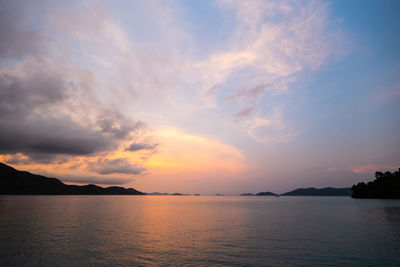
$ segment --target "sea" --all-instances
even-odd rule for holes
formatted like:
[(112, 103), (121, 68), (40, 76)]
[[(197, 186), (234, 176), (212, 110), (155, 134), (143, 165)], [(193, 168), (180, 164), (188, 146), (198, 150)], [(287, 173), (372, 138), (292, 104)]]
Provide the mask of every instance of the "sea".
[(400, 266), (400, 200), (353, 199), (349, 197), (267, 197), (245, 196), (82, 196), (0, 196), (0, 266)]

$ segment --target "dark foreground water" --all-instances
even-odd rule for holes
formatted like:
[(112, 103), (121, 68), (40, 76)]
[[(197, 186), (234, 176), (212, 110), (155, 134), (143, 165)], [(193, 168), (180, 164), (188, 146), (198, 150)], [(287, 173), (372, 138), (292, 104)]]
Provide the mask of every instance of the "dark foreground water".
[(213, 266), (217, 265), (238, 266), (327, 266), (400, 266), (400, 201), (390, 200), (357, 200), (345, 197), (270, 197), (144, 196), (0, 196), (0, 266), (146, 266), (150, 265), (193, 266)]

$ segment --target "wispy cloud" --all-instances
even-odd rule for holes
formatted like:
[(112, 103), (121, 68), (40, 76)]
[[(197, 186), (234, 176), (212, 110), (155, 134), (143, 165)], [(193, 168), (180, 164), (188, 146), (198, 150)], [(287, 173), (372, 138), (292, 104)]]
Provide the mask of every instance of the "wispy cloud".
[(282, 110), (279, 108), (275, 108), (270, 116), (265, 117), (257, 116), (245, 122), (248, 126), (248, 135), (257, 141), (261, 143), (283, 143), (292, 141), (299, 132), (291, 131), (285, 124), (282, 119)]
[[(66, 160), (66, 156), (92, 156), (99, 153), (116, 150), (122, 142), (146, 127), (144, 122), (133, 118), (105, 95), (116, 92), (107, 90), (107, 84), (103, 87), (100, 73), (97, 65), (81, 59), (85, 52), (76, 50), (77, 42), (86, 48), (89, 55), (93, 54), (106, 60), (114, 58), (112, 54), (116, 51), (121, 55), (128, 53), (131, 45), (124, 31), (111, 21), (110, 15), (100, 5), (96, 7), (98, 14), (86, 18), (80, 4), (72, 4), (64, 10), (56, 4), (42, 3), (50, 10), (49, 15), (43, 14), (28, 1), (13, 4), (9, 3), (2, 5), (5, 16), (0, 16), (3, 21), (0, 32), (7, 45), (0, 47), (0, 152), (8, 154), (21, 153), (25, 154), (24, 162), (33, 162), (50, 163), (61, 159)], [(67, 16), (74, 13), (74, 20)], [(107, 51), (105, 54), (98, 51)], [(22, 43), (21, 36), (25, 38)], [(101, 22), (99, 28), (97, 22)]]
[[(54, 163), (60, 163), (60, 172), (78, 171), (87, 177), (99, 175), (115, 175), (116, 179), (125, 179), (127, 175), (140, 175), (158, 168), (155, 159), (151, 164), (152, 156), (167, 170), (169, 164), (180, 164), (180, 168), (192, 167), (191, 171), (202, 173), (195, 163), (209, 160), (211, 173), (223, 172), (226, 176), (240, 172), (245, 164), (240, 150), (229, 144), (184, 133), (193, 132), (210, 121), (217, 125), (223, 125), (222, 121), (229, 120), (225, 125), (235, 125), (246, 136), (260, 143), (291, 142), (299, 132), (283, 116), (288, 112), (284, 104), (263, 105), (262, 101), (265, 97), (287, 93), (303, 73), (311, 74), (329, 60), (337, 51), (337, 34), (328, 28), (328, 6), (324, 2), (257, 1), (220, 1), (214, 7), (233, 18), (232, 36), (207, 49), (198, 45), (197, 36), (190, 32), (183, 2), (161, 2), (157, 1), (123, 2), (123, 8), (115, 9), (114, 2), (71, 1), (67, 4), (44, 1), (40, 5), (29, 1), (4, 4), (4, 15), (0, 19), (0, 96), (0, 153), (14, 163), (28, 166), (55, 167)], [(159, 136), (166, 125), (178, 129), (170, 136), (163, 136), (179, 148), (181, 139), (189, 153), (177, 152), (166, 142), (153, 141), (152, 136)], [(199, 156), (185, 165), (193, 148), (200, 151)], [(179, 162), (172, 163), (168, 158), (176, 155)], [(193, 121), (199, 122), (192, 130)]]
[(158, 144), (154, 144), (140, 143), (132, 143), (124, 150), (133, 152), (141, 150), (153, 150), (157, 148)]
[(217, 93), (225, 87), (228, 92), (220, 102), (221, 108), (228, 110), (234, 109), (234, 115), (236, 119), (250, 116), (254, 109), (253, 122), (248, 130), (249, 136), (260, 142), (267, 139), (271, 142), (285, 140), (291, 140), (295, 135), (291, 133), (284, 133), (280, 137), (274, 136), (259, 138), (254, 132), (256, 128), (272, 124), (270, 120), (260, 119), (257, 114), (261, 112), (272, 112), (258, 103), (266, 94), (282, 94), (288, 91), (293, 83), (299, 80), (299, 73), (312, 73), (339, 51), (337, 48), (339, 32), (332, 32), (327, 29), (328, 19), (328, 5), (319, 1), (300, 2), (286, 1), (219, 1), (221, 7), (236, 14), (237, 25), (235, 34), (227, 43), (224, 50), (214, 52), (212, 55), (194, 65), (200, 79), (198, 82), (205, 91), (205, 98), (207, 103), (218, 103), (213, 99), (217, 96), (208, 92), (212, 91)]

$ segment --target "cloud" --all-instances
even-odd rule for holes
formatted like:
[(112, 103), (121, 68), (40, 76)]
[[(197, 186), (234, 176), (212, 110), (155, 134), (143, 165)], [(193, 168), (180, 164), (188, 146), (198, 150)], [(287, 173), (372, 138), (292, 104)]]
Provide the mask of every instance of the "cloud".
[(136, 143), (132, 143), (129, 147), (124, 150), (134, 152), (136, 151), (143, 150), (153, 150), (159, 145), (157, 144)]
[[(47, 163), (67, 159), (63, 156), (91, 155), (101, 152), (105, 152), (117, 148), (120, 142), (146, 127), (146, 123), (123, 114), (119, 106), (109, 101), (104, 101), (104, 91), (101, 87), (96, 71), (83, 65), (70, 55), (73, 44), (64, 41), (59, 32), (59, 23), (51, 24), (48, 16), (29, 1), (15, 1), (8, 3), (2, 3), (2, 14), (0, 21), (0, 36), (3, 41), (0, 46), (0, 153), (9, 154), (23, 153), (25, 164), (29, 161)], [(42, 7), (54, 11), (59, 10), (59, 6), (44, 2)], [(109, 26), (107, 36), (113, 31), (119, 34), (115, 27)], [(86, 20), (81, 26), (85, 29), (90, 23)], [(17, 156), (14, 160), (19, 161)], [(50, 37), (46, 37), (46, 32)], [(122, 45), (122, 41), (117, 44)], [(83, 32), (78, 30), (79, 34)]]
[(101, 132), (111, 135), (118, 139), (123, 139), (129, 135), (132, 132), (140, 129), (146, 127), (145, 123), (141, 121), (134, 121), (131, 119), (127, 118), (115, 110), (114, 112), (110, 112), (105, 112), (100, 115), (101, 116), (97, 121), (97, 126), (101, 128)]
[(3, 159), (5, 163), (10, 164), (14, 164), (19, 165), (24, 164), (28, 164), (32, 162), (28, 157), (20, 153), (12, 155), (8, 155), (4, 158)]
[[(179, 177), (183, 177), (187, 179), (195, 178), (199, 179), (212, 178), (227, 178), (239, 174), (246, 166), (246, 161), (241, 151), (234, 147), (214, 139), (187, 133), (175, 128), (159, 129), (157, 136), (160, 143), (160, 151), (147, 161), (144, 165), (150, 170), (150, 175), (154, 177), (163, 177), (167, 176), (174, 179), (179, 179)], [(176, 178), (171, 176), (177, 175)]]
[(1, 4), (0, 27), (0, 35), (1, 39), (0, 46), (0, 64), (3, 60), (12, 59), (20, 59), (30, 55), (37, 56), (43, 53), (48, 48), (48, 40), (41, 34), (39, 30), (30, 25), (33, 18), (33, 14), (38, 11), (40, 5), (36, 5), (30, 1), (20, 1), (2, 1)]
[(260, 84), (253, 87), (244, 89), (243, 88), (238, 90), (232, 94), (227, 96), (226, 99), (229, 100), (238, 100), (244, 102), (248, 102), (252, 103), (262, 95), (265, 91), (267, 89), (273, 85), (269, 84)]
[(122, 185), (128, 183), (132, 181), (132, 178), (111, 177), (97, 176), (88, 176), (82, 175), (84, 176), (76, 175), (65, 175), (65, 174), (58, 177), (56, 178), (58, 178), (64, 182), (81, 183), (88, 184), (94, 184), (115, 185)]
[(54, 69), (54, 65), (48, 60), (35, 59), (23, 63), (11, 69), (0, 69), (0, 99), (1, 103), (0, 108), (0, 115), (11, 119), (27, 115), (36, 108), (42, 107), (46, 107), (52, 104), (60, 104), (61, 101), (67, 98), (67, 85), (62, 77)]
[(273, 113), (267, 117), (263, 117), (257, 116), (245, 122), (248, 126), (248, 135), (258, 142), (263, 143), (284, 143), (292, 141), (295, 136), (299, 134), (298, 132), (294, 132), (287, 128), (283, 122), (282, 117), (282, 110), (279, 108), (274, 108)]
[(109, 159), (105, 158), (107, 159), (100, 159), (96, 162), (92, 163), (89, 164), (89, 168), (93, 171), (103, 175), (110, 174), (129, 174), (136, 175), (141, 173), (145, 171), (146, 170), (145, 168), (134, 165), (131, 164), (128, 159), (124, 158), (113, 159)]
[(64, 182), (72, 183), (91, 184), (115, 185), (122, 185), (130, 182), (133, 180), (132, 177), (120, 177), (116, 176), (98, 175), (92, 175), (85, 173), (80, 173), (79, 171), (75, 171), (73, 174), (54, 172), (54, 169), (46, 170), (42, 168), (38, 169), (39, 168), (29, 168), (29, 171), (33, 173), (43, 175), (49, 177), (53, 177), (59, 179)]
[[(229, 12), (235, 19), (232, 36), (219, 44), (217, 49), (204, 51), (196, 45), (196, 36), (185, 31), (182, 14), (179, 6), (160, 2), (126, 4), (127, 10), (145, 10), (146, 15), (127, 19), (121, 16), (118, 24), (107, 6), (86, 4), (84, 9), (71, 8), (58, 10), (51, 15), (51, 21), (64, 35), (59, 38), (72, 46), (71, 40), (79, 43), (86, 64), (96, 67), (102, 75), (100, 87), (106, 89), (103, 93), (117, 100), (118, 104), (133, 113), (145, 117), (149, 116), (148, 110), (152, 111), (151, 119), (155, 121), (166, 120), (171, 123), (181, 114), (191, 114), (206, 109), (213, 109), (231, 114), (234, 120), (255, 118), (256, 114), (270, 112), (269, 107), (260, 105), (260, 100), (268, 94), (285, 94), (303, 73), (313, 73), (339, 50), (337, 39), (338, 33), (328, 29), (328, 5), (320, 1), (299, 2), (285, 1), (219, 1), (222, 12)], [(104, 130), (119, 129), (121, 136), (125, 133), (124, 128), (116, 128), (109, 125), (112, 120), (100, 121)], [(143, 21), (148, 21), (157, 26), (155, 31), (148, 31)], [(172, 114), (167, 119), (162, 115), (154, 114)], [(129, 29), (124, 29), (125, 25), (131, 25)], [(88, 9), (93, 16), (87, 16)], [(139, 33), (147, 32), (142, 37)], [(74, 21), (70, 20), (73, 13)]]
[(244, 108), (240, 110), (237, 113), (236, 111), (235, 117), (239, 117), (238, 118), (249, 116), (254, 109), (253, 107), (246, 107), (248, 108)]
[[(216, 105), (228, 112), (233, 113), (234, 118), (238, 120), (250, 117), (259, 124), (261, 121), (256, 114), (270, 112), (268, 107), (259, 105), (260, 100), (267, 95), (284, 94), (290, 90), (295, 85), (299, 86), (299, 81), (303, 75), (309, 76), (334, 56), (341, 54), (340, 43), (340, 32), (329, 29), (328, 24), (328, 5), (321, 1), (296, 2), (292, 1), (238, 1), (224, 0), (219, 2), (222, 9), (228, 12), (233, 12), (236, 16), (236, 25), (235, 32), (221, 51), (215, 51), (208, 57), (194, 65), (197, 72), (201, 78), (198, 82), (205, 90), (204, 97), (206, 102)], [(268, 141), (292, 140), (295, 135), (289, 134), (284, 138), (276, 138), (273, 133), (269, 138), (259, 138), (255, 131), (254, 124), (245, 124), (241, 125), (249, 125), (248, 132), (250, 137), (260, 142)], [(221, 99), (213, 99), (214, 97), (219, 98), (218, 94), (225, 96)], [(269, 123), (265, 121), (261, 122), (264, 126)], [(210, 96), (210, 91), (216, 94)], [(260, 129), (260, 124), (255, 128)], [(281, 106), (282, 111), (286, 108)]]
[(57, 72), (52, 70), (53, 66), (51, 62), (43, 60), (32, 60), (18, 66), (14, 69), (2, 70), (0, 74), (0, 153), (23, 153), (33, 157), (40, 157), (45, 158), (55, 154), (78, 155), (84, 155), (91, 154), (109, 147), (113, 140), (102, 132), (81, 124), (62, 112), (64, 102), (69, 100), (68, 93), (69, 89), (68, 84)]
[[(233, 123), (220, 123), (228, 117), (241, 127), (240, 131), (259, 142), (287, 142), (293, 139), (297, 132), (290, 129), (290, 122), (283, 121), (284, 105), (278, 113), (273, 110), (274, 105), (260, 105), (262, 98), (269, 94), (285, 94), (303, 73), (311, 73), (325, 63), (336, 49), (335, 35), (327, 30), (327, 6), (319, 1), (302, 2), (246, 1), (221, 1), (222, 21), (226, 17), (235, 18), (229, 29), (233, 34), (206, 49), (198, 41), (198, 35), (187, 31), (188, 20), (180, 6), (172, 2), (149, 1), (121, 3), (107, 2), (72, 1), (67, 4), (45, 1), (38, 3), (14, 1), (2, 4), (3, 12), (0, 21), (0, 153), (9, 156), (10, 161), (23, 165), (41, 163), (40, 168), (56, 168), (61, 165), (59, 173), (83, 172), (81, 179), (98, 179), (96, 174), (112, 179), (126, 179), (119, 176), (143, 175), (145, 168), (155, 175), (182, 175), (175, 179), (186, 177), (231, 177), (241, 172), (246, 165), (241, 150), (210, 137), (198, 136), (195, 132), (204, 126), (218, 124), (213, 131), (218, 136), (237, 128), (222, 129)], [(147, 135), (153, 135), (149, 127), (154, 127), (161, 142), (148, 142)], [(206, 109), (207, 118), (199, 116)], [(172, 126), (172, 130), (163, 130), (166, 125)], [(226, 140), (236, 139), (230, 136)]]

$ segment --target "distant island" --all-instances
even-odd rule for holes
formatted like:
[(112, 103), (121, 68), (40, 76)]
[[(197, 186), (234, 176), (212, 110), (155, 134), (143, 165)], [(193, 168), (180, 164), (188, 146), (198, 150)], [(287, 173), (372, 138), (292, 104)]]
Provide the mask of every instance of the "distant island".
[(114, 186), (104, 188), (93, 184), (81, 186), (75, 185), (67, 185), (55, 178), (50, 178), (40, 175), (32, 174), (26, 171), (19, 171), (3, 163), (0, 163), (0, 195), (142, 195), (146, 194), (132, 188), (126, 188)]
[(281, 194), (281, 196), (350, 196), (352, 191), (351, 192), (351, 188), (338, 188), (328, 187), (319, 189), (317, 188), (311, 187), (309, 188), (299, 188), (292, 191)]
[(277, 194), (270, 192), (260, 192), (255, 195), (257, 196), (279, 196)]
[(244, 193), (240, 194), (240, 196), (255, 196), (255, 194), (251, 193)]
[(277, 194), (272, 192), (260, 192), (256, 194), (252, 193), (245, 193), (239, 195), (241, 196), (350, 196), (351, 194), (351, 188), (336, 188), (330, 187), (318, 189), (318, 188), (311, 187), (309, 188), (299, 188), (292, 191), (281, 194)]
[(260, 192), (256, 194), (252, 193), (243, 193), (239, 195), (241, 196), (278, 196), (280, 195), (270, 192)]
[(392, 173), (388, 171), (384, 173), (380, 172), (375, 172), (375, 180), (367, 183), (362, 182), (352, 186), (352, 193), (351, 197), (356, 198), (371, 198), (392, 199), (396, 199), (400, 198), (400, 167), (398, 170)]
[[(67, 185), (58, 179), (30, 173), (26, 171), (20, 171), (0, 162), (0, 195), (146, 195), (146, 193), (141, 192), (133, 188), (126, 188), (114, 186), (104, 188), (93, 184), (83, 185), (84, 186), (74, 185)], [(268, 191), (256, 193), (244, 193), (239, 196), (350, 196), (354, 198), (400, 198), (400, 169), (392, 173), (388, 172), (383, 173), (379, 171), (375, 173), (376, 180), (366, 183), (362, 182), (349, 188), (338, 188), (328, 187), (319, 189), (314, 187), (306, 188), (299, 188), (279, 195)], [(161, 195), (186, 196), (189, 194), (179, 193), (175, 193), (171, 194), (167, 193), (154, 192), (147, 195)], [(216, 194), (216, 196), (223, 196), (223, 194)], [(200, 194), (194, 194), (196, 197)]]

